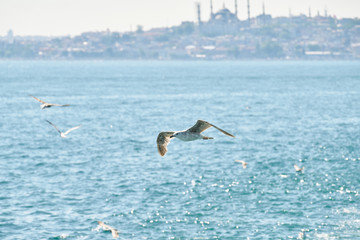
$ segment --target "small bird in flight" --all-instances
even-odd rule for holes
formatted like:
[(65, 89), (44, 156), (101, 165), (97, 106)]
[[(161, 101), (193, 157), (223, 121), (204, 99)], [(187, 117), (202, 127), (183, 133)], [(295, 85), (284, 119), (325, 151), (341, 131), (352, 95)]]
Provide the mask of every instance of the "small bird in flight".
[(304, 168), (305, 167), (301, 167), (301, 168), (295, 164), (294, 165), (295, 171), (298, 172), (303, 172)]
[(118, 238), (119, 236), (117, 229), (114, 228), (110, 226), (105, 224), (104, 222), (100, 221), (98, 221), (99, 226), (103, 228), (104, 231), (111, 231), (113, 238)]
[(242, 164), (243, 169), (245, 169), (247, 166), (247, 162), (246, 162), (242, 160), (235, 160), (235, 162), (238, 162)]
[(202, 120), (198, 120), (196, 124), (192, 127), (184, 131), (160, 132), (157, 138), (157, 143), (158, 151), (161, 156), (165, 155), (167, 151), (167, 146), (170, 142), (171, 138), (175, 137), (183, 141), (192, 141), (200, 139), (208, 140), (209, 139), (214, 139), (211, 137), (204, 136), (200, 133), (211, 127), (213, 127), (225, 134), (231, 137), (236, 137), (231, 134), (223, 130), (208, 122)]
[(53, 107), (51, 106), (58, 106), (62, 107), (71, 106), (68, 104), (63, 105), (57, 104), (55, 104), (47, 103), (38, 98), (35, 97), (31, 95), (28, 95), (32, 97), (41, 103), (43, 104), (40, 105), (41, 109)]
[(68, 137), (66, 135), (72, 131), (81, 127), (81, 125), (74, 127), (70, 129), (65, 132), (61, 132), (53, 123), (47, 120), (46, 121), (50, 124), (59, 132), (61, 137), (64, 138)]

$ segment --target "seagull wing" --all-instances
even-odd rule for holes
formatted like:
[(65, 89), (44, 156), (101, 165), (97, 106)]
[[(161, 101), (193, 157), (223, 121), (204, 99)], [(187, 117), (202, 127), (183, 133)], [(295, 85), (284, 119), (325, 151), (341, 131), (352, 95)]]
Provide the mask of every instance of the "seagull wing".
[(243, 168), (245, 169), (247, 167), (247, 163), (245, 161), (241, 160), (235, 160), (235, 162), (237, 162), (241, 163)]
[(167, 146), (170, 142), (170, 136), (171, 136), (176, 132), (160, 132), (157, 138), (157, 143), (158, 151), (161, 156), (164, 156), (166, 154), (167, 150)]
[(98, 221), (99, 226), (100, 226), (105, 230), (107, 230), (107, 226), (108, 227), (104, 222), (100, 221)]
[(44, 104), (48, 104), (47, 103), (38, 98), (35, 97), (31, 95), (28, 96), (30, 96), (37, 100), (38, 101)]
[(49, 105), (62, 107), (71, 106), (68, 104), (62, 105), (60, 104), (49, 104)]
[(200, 133), (211, 127), (213, 127), (220, 131), (226, 135), (230, 136), (231, 137), (236, 137), (231, 134), (225, 131), (210, 123), (206, 121), (202, 120), (198, 120), (196, 124), (192, 127), (187, 130), (187, 131), (196, 133)]
[(64, 133), (66, 135), (72, 131), (81, 127), (81, 125), (74, 127), (68, 130)]
[(51, 122), (47, 120), (46, 121), (50, 124), (61, 134), (61, 131)]
[(213, 125), (207, 122), (202, 120), (198, 120), (195, 125), (187, 130), (187, 131), (195, 133), (200, 133), (213, 126)]
[(117, 229), (113, 228), (111, 228), (111, 231), (113, 238), (118, 238), (119, 236)]
[(295, 164), (294, 167), (297, 172), (303, 171), (304, 167), (301, 167), (301, 168)]
[(98, 221), (99, 227), (100, 225), (103, 229), (103, 230), (107, 231), (111, 231), (112, 235), (114, 238), (118, 238), (119, 237), (117, 229), (114, 228), (108, 225), (101, 221)]

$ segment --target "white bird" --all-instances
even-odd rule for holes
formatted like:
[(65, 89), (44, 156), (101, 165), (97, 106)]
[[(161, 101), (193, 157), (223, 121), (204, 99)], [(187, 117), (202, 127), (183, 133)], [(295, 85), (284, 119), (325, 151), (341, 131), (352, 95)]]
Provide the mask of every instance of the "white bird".
[(302, 172), (304, 169), (304, 167), (301, 167), (301, 168), (295, 164), (294, 165), (295, 171), (298, 172)]
[(305, 233), (304, 230), (301, 230), (301, 232), (299, 232), (297, 239), (301, 240), (304, 239), (305, 239), (306, 235), (305, 237)]
[(105, 224), (104, 222), (100, 221), (98, 221), (99, 226), (101, 226), (102, 227), (104, 231), (111, 231), (113, 238), (118, 238), (119, 236), (117, 229), (114, 228), (110, 226)]
[(61, 137), (64, 138), (68, 137), (66, 135), (72, 131), (81, 127), (81, 125), (74, 127), (70, 129), (65, 132), (61, 132), (53, 123), (47, 120), (46, 121), (50, 124), (59, 132)]
[(42, 100), (31, 95), (28, 95), (32, 97), (41, 103), (43, 103), (40, 105), (41, 109), (48, 108), (49, 108), (53, 106), (58, 106), (62, 107), (71, 106), (68, 104), (63, 105), (57, 104), (53, 104), (42, 101)]
[(196, 124), (192, 127), (186, 130), (182, 131), (160, 132), (157, 138), (157, 143), (158, 151), (161, 156), (165, 155), (167, 151), (167, 146), (170, 142), (171, 138), (175, 137), (183, 141), (192, 141), (200, 139), (208, 140), (209, 139), (214, 139), (211, 137), (204, 136), (200, 133), (211, 127), (213, 127), (220, 131), (226, 135), (233, 137), (236, 137), (231, 134), (219, 128), (212, 124), (202, 120), (198, 120)]
[(237, 162), (242, 163), (242, 167), (245, 169), (247, 166), (247, 162), (246, 162), (242, 160), (235, 160), (235, 162)]

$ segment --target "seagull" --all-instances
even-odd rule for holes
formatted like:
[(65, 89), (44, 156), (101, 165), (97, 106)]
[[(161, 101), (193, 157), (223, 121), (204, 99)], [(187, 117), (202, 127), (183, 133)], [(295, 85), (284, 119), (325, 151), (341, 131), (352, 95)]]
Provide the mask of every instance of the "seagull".
[(165, 155), (167, 151), (167, 146), (170, 142), (171, 138), (175, 137), (183, 141), (192, 141), (200, 139), (206, 140), (210, 139), (214, 139), (211, 137), (204, 136), (200, 133), (211, 127), (213, 127), (225, 134), (231, 137), (236, 137), (231, 134), (221, 129), (210, 123), (203, 120), (198, 120), (194, 126), (186, 130), (182, 131), (160, 132), (157, 138), (157, 143), (158, 151), (161, 156)]
[(303, 230), (300, 232), (299, 233), (297, 239), (299, 239), (300, 240), (305, 238), (305, 234)]
[(50, 124), (59, 132), (61, 137), (64, 138), (68, 137), (66, 135), (72, 131), (81, 127), (81, 125), (74, 127), (70, 129), (65, 132), (64, 133), (59, 130), (53, 123), (47, 120), (46, 121)]
[(237, 162), (242, 163), (242, 167), (245, 169), (247, 166), (247, 162), (246, 162), (242, 160), (235, 160), (235, 162)]
[(28, 96), (30, 96), (37, 100), (38, 101), (42, 103), (40, 106), (42, 108), (40, 109), (49, 108), (53, 106), (61, 106), (59, 107), (71, 106), (68, 104), (63, 105), (57, 104), (55, 104), (47, 103), (38, 98), (35, 97), (31, 95)]
[(100, 221), (98, 221), (99, 226), (101, 226), (102, 227), (104, 231), (111, 231), (113, 238), (117, 238), (119, 237), (118, 230), (110, 226), (105, 224), (104, 222)]
[(296, 172), (302, 172), (304, 169), (304, 167), (301, 167), (301, 168), (295, 164), (294, 167)]

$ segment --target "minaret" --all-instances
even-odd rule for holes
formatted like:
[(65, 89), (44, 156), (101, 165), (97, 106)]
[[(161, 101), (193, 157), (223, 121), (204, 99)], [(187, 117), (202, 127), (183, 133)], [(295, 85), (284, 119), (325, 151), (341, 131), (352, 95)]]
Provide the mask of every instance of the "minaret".
[(7, 41), (9, 44), (13, 44), (14, 42), (14, 35), (13, 30), (9, 29), (11, 30), (8, 30), (7, 35)]
[(235, 15), (238, 19), (238, 11), (237, 0), (235, 0)]
[(325, 6), (324, 10), (324, 14), (326, 18), (328, 15), (327, 10), (327, 6)]
[(247, 4), (248, 16), (248, 21), (250, 27), (250, 5), (249, 0), (247, 0)]
[(263, 1), (263, 7), (262, 5), (263, 9), (263, 15), (265, 15), (265, 5)]
[(198, 24), (201, 25), (201, 16), (200, 3), (196, 3), (197, 11)]
[(213, 7), (212, 0), (210, 0), (210, 9), (211, 15), (210, 17), (212, 20), (213, 16)]
[(311, 18), (311, 7), (309, 7), (309, 18)]
[(291, 19), (292, 15), (291, 8), (289, 8), (289, 16)]
[(263, 10), (262, 15), (262, 20), (260, 20), (262, 24), (266, 25), (267, 21), (265, 15), (266, 17), (265, 9), (265, 5), (263, 0), (262, 6)]

